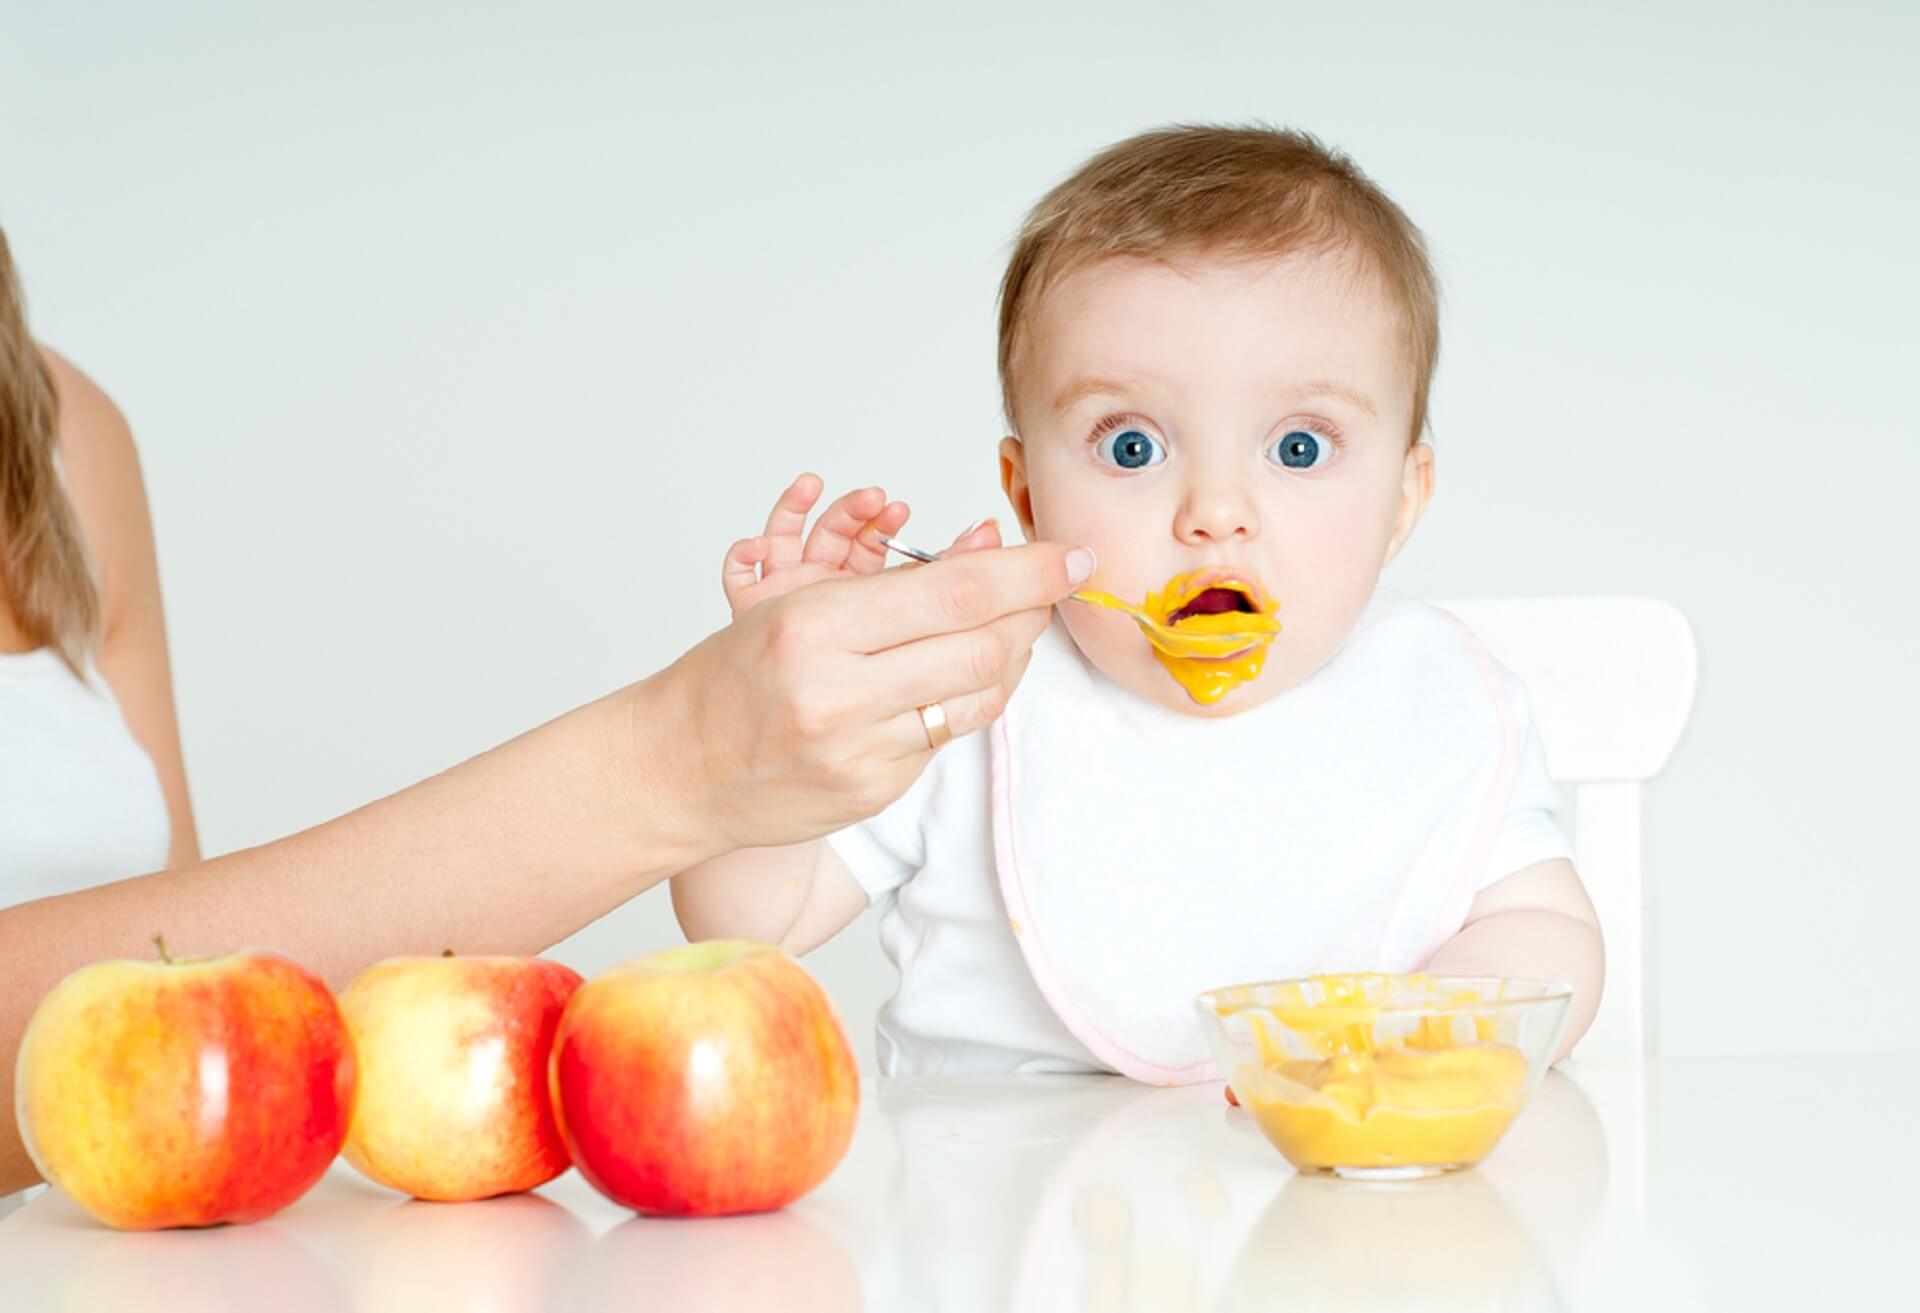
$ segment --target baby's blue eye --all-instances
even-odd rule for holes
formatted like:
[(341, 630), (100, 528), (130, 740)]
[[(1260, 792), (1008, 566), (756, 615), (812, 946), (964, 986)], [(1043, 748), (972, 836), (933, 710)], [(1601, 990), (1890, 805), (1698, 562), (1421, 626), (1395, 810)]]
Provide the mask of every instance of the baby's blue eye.
[(1156, 440), (1139, 429), (1129, 427), (1118, 430), (1100, 439), (1095, 450), (1101, 459), (1122, 469), (1137, 469), (1159, 463), (1166, 458), (1166, 451)]
[(1324, 463), (1331, 455), (1331, 440), (1304, 429), (1292, 429), (1270, 445), (1267, 452), (1269, 459), (1287, 468), (1305, 470)]

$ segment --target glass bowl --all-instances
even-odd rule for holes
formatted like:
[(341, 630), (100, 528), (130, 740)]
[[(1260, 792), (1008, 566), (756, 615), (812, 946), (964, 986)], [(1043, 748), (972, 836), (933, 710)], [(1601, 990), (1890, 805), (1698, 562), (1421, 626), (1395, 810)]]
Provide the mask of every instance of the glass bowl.
[(1410, 1179), (1470, 1166), (1493, 1148), (1542, 1078), (1565, 1025), (1573, 991), (1565, 984), (1533, 980), (1350, 973), (1230, 986), (1205, 992), (1196, 999), (1206, 1039), (1238, 1102), (1298, 1171), (1362, 1179)]

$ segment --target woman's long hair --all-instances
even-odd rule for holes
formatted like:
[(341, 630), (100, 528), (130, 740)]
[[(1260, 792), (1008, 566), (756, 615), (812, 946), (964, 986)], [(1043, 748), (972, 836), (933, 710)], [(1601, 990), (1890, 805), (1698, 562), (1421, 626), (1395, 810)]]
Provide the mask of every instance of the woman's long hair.
[(30, 640), (52, 649), (78, 675), (100, 634), (101, 605), (77, 517), (55, 464), (59, 401), (50, 370), (26, 328), (23, 302), (4, 232), (0, 230), (0, 599)]

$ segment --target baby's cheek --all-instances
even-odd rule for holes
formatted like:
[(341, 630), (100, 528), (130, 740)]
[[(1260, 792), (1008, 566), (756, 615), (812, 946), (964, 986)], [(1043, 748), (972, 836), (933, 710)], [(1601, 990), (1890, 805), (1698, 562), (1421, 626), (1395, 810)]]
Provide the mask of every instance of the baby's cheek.
[(1109, 478), (1085, 471), (1063, 472), (1050, 463), (1031, 469), (1030, 492), (1036, 535), (1044, 539), (1085, 545), (1095, 550), (1100, 560), (1102, 586), (1126, 581), (1125, 572), (1144, 535), (1146, 509), (1132, 504), (1129, 499), (1114, 497)]
[(1131, 668), (1144, 668), (1144, 660), (1152, 651), (1135, 625), (1123, 616), (1067, 601), (1058, 608), (1064, 626), (1077, 647), (1095, 666), (1111, 677), (1119, 678)]
[(1036, 515), (1036, 533), (1041, 539), (1087, 546), (1095, 552), (1098, 563), (1095, 575), (1082, 588), (1104, 591), (1136, 605), (1142, 604), (1150, 592), (1163, 588), (1177, 567), (1169, 563), (1169, 553), (1156, 542), (1149, 548), (1146, 535), (1136, 526), (1130, 531), (1124, 526), (1109, 526), (1083, 518), (1050, 522)]
[(1284, 592), (1275, 590), (1280, 604), (1278, 614), (1282, 636), (1276, 654), (1294, 683), (1311, 675), (1337, 650), (1351, 632), (1370, 599), (1378, 576), (1371, 570), (1354, 570), (1351, 565), (1301, 574), (1289, 581)]

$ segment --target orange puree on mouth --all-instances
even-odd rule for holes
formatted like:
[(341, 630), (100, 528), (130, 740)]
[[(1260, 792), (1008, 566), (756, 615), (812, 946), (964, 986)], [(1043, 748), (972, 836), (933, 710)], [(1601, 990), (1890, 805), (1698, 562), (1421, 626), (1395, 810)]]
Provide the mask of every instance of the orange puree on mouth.
[(1232, 1074), (1239, 1100), (1280, 1153), (1301, 1170), (1469, 1165), (1488, 1153), (1520, 1110), (1529, 1067), (1519, 1049), (1492, 1041), (1493, 1017), (1440, 1015), (1420, 1019), (1408, 1035), (1376, 1039), (1379, 1010), (1357, 1001), (1360, 991), (1329, 988), (1328, 1003), (1310, 1006), (1269, 1008), (1299, 1048), (1303, 1038), (1312, 1055), (1289, 1053), (1263, 1015), (1250, 1016), (1261, 1057)]
[[(1257, 677), (1263, 668), (1267, 650), (1280, 630), (1272, 601), (1246, 582), (1218, 577), (1201, 584), (1202, 574), (1195, 572), (1174, 576), (1161, 589), (1149, 593), (1142, 608), (1154, 619), (1173, 628), (1181, 639), (1177, 644), (1143, 629), (1160, 663), (1193, 700), (1207, 705), (1218, 701), (1233, 688)], [(1244, 593), (1257, 609), (1253, 611), (1229, 611), (1190, 615), (1172, 623), (1169, 618), (1210, 587), (1228, 588)], [(1121, 610), (1131, 609), (1112, 594), (1088, 591), (1081, 594), (1086, 600)], [(1222, 636), (1248, 634), (1263, 636), (1249, 646), (1243, 638)]]

